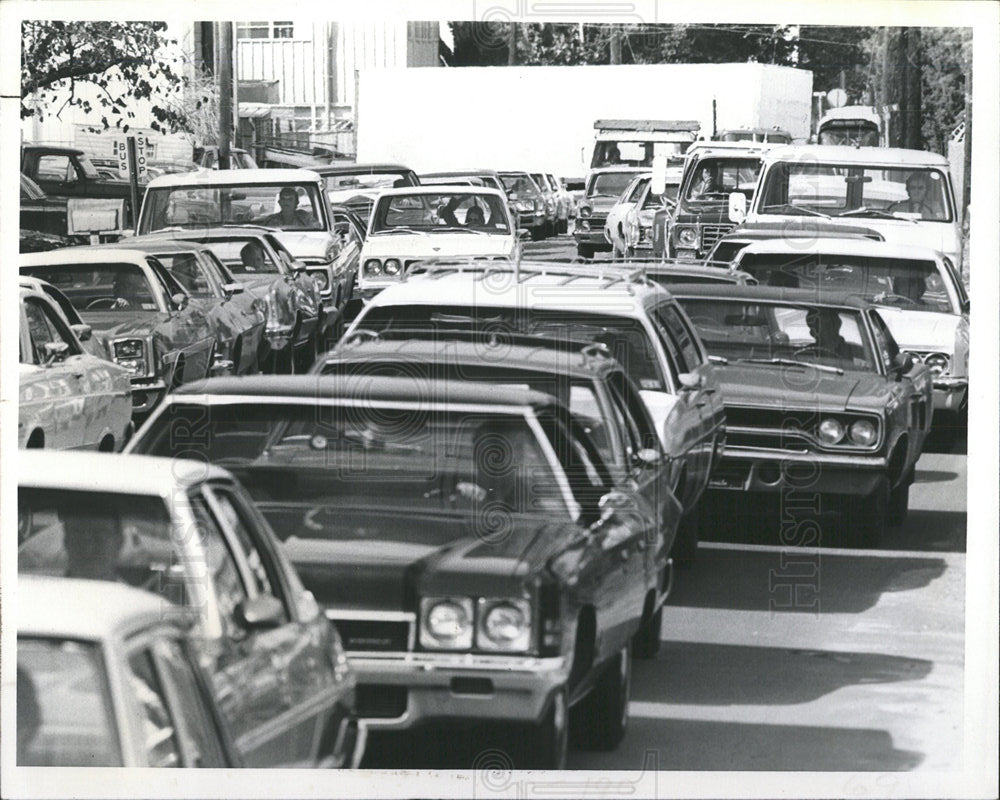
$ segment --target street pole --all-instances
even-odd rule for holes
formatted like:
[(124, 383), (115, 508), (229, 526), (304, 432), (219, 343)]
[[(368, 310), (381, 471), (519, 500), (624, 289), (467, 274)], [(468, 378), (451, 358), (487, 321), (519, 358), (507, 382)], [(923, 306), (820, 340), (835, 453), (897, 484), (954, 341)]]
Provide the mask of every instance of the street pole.
[(922, 73), (922, 53), (920, 27), (910, 27), (906, 29), (904, 78), (903, 89), (905, 104), (905, 122), (903, 146), (910, 149), (922, 149), (922, 133), (921, 129), (922, 107), (921, 79)]
[(517, 62), (517, 41), (518, 31), (516, 22), (509, 23), (507, 53), (508, 58), (507, 61), (508, 66), (514, 66)]
[(126, 141), (126, 150), (129, 174), (131, 209), (131, 217), (130, 222), (133, 226), (137, 225), (139, 208), (138, 166), (136, 140), (135, 136), (127, 136)]
[(231, 165), (231, 145), (233, 129), (233, 35), (232, 22), (219, 22), (219, 69), (218, 73), (219, 87), (219, 169), (229, 169)]
[(613, 65), (619, 65), (622, 63), (621, 58), (622, 31), (619, 25), (613, 24), (611, 28), (610, 51), (610, 63)]

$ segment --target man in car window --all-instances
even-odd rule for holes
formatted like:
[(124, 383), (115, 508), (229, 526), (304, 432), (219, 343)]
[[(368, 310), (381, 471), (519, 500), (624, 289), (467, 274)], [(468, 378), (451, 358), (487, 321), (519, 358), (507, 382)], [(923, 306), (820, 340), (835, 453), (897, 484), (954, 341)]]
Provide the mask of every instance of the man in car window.
[(840, 358), (853, 359), (853, 353), (851, 347), (840, 333), (841, 320), (839, 315), (836, 311), (827, 309), (810, 309), (806, 315), (806, 323), (815, 342), (807, 348), (819, 353), (834, 355)]
[(940, 215), (930, 199), (930, 187), (928, 177), (922, 173), (917, 172), (910, 175), (906, 181), (907, 200), (894, 203), (889, 206), (887, 211), (920, 214), (921, 219), (939, 219)]
[(916, 274), (897, 275), (892, 281), (893, 289), (893, 293), (906, 298), (918, 305), (924, 305), (923, 296), (926, 290), (926, 282), (923, 276)]
[(263, 270), (265, 266), (264, 255), (260, 245), (256, 242), (252, 241), (244, 245), (240, 252), (241, 261), (246, 272), (255, 272)]
[(270, 215), (261, 220), (260, 225), (285, 229), (314, 227), (318, 224), (314, 215), (309, 211), (297, 208), (299, 200), (298, 193), (294, 187), (286, 186), (280, 190), (278, 198), (279, 212)]
[(143, 305), (153, 302), (143, 277), (138, 271), (126, 271), (118, 274), (114, 281), (114, 292), (115, 298), (112, 307), (116, 309), (141, 309)]

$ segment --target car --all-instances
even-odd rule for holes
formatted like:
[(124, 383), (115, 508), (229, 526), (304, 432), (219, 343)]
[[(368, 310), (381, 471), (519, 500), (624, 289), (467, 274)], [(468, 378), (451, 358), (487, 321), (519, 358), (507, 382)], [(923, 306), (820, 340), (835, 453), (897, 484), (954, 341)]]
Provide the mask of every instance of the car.
[(901, 525), (907, 513), (909, 488), (933, 415), (930, 376), (925, 366), (899, 350), (879, 309), (852, 294), (762, 286), (710, 286), (672, 286), (672, 291), (697, 328), (716, 365), (726, 408), (727, 436), (720, 463), (712, 478), (712, 489), (752, 493), (807, 492), (822, 505), (835, 505), (843, 516), (838, 542), (866, 548), (880, 543), (886, 524)]
[(420, 185), (437, 185), (450, 184), (454, 185), (459, 181), (469, 181), (469, 185), (482, 185), (502, 191), (506, 191), (504, 184), (498, 172), (494, 170), (482, 169), (471, 169), (467, 170), (457, 170), (442, 172), (424, 173), (419, 176)]
[(399, 282), (412, 263), (425, 259), (473, 256), (487, 258), (511, 258), (519, 254), (521, 245), (516, 226), (510, 215), (506, 197), (500, 191), (484, 187), (446, 187), (431, 186), (384, 190), (377, 199), (370, 218), (362, 252), (358, 286), (363, 299), (368, 300), (385, 287)]
[[(164, 232), (144, 236), (142, 240), (154, 240), (191, 242), (205, 246), (264, 309), (265, 323), (263, 351), (258, 354), (258, 361), (264, 371), (282, 372), (305, 371), (319, 350), (323, 349), (319, 329), (321, 300), (318, 286), (308, 274), (305, 266), (293, 256), (270, 228), (246, 225), (236, 225)], [(349, 257), (350, 247), (344, 254)]]
[(563, 768), (570, 729), (581, 744), (611, 750), (622, 740), (627, 722), (631, 664), (630, 642), (643, 620), (647, 540), (657, 521), (642, 511), (626, 482), (615, 482), (582, 426), (557, 399), (525, 387), (393, 377), (263, 376), (213, 379), (171, 397), (170, 405), (138, 433), (131, 451), (176, 457), (193, 451), (232, 466), (270, 520), (302, 578), (340, 630), (359, 683), (359, 712), (369, 730), (404, 730), (429, 721), (516, 723), (525, 726), (523, 764)]
[[(962, 239), (958, 208), (947, 159), (939, 154), (925, 151), (885, 147), (859, 147), (836, 145), (775, 146), (765, 153), (756, 192), (750, 200), (745, 192), (734, 193), (729, 214), (731, 222), (762, 222), (778, 226), (802, 216), (818, 217), (834, 224), (862, 224), (881, 233), (886, 241), (919, 246), (941, 251), (955, 267), (961, 264)], [(909, 211), (910, 197), (907, 184), (919, 184), (922, 193), (918, 208)]]
[(122, 585), (97, 586), (90, 580), (22, 576), (18, 579), (16, 764), (23, 767), (176, 767), (231, 768), (244, 766), (189, 638), (189, 626), (184, 619), (164, 615), (162, 599), (150, 593)]
[(545, 239), (547, 219), (544, 194), (527, 172), (519, 171), (500, 171), (500, 175), (508, 201), (517, 215), (517, 228), (529, 230), (532, 240)]
[(761, 283), (773, 283), (825, 291), (852, 292), (876, 305), (901, 349), (928, 366), (933, 380), (933, 405), (937, 422), (953, 430), (958, 428), (967, 409), (969, 381), (969, 322), (970, 300), (963, 282), (947, 257), (936, 250), (863, 238), (818, 238), (811, 240), (807, 251), (797, 246), (798, 242), (775, 240), (757, 242), (743, 249), (734, 260), (734, 265), (756, 276)]
[(717, 141), (726, 142), (747, 142), (781, 144), (792, 144), (792, 137), (789, 132), (777, 127), (771, 128), (749, 128), (729, 129), (721, 131), (717, 137)]
[(676, 284), (695, 284), (693, 283), (752, 285), (757, 283), (757, 279), (748, 273), (733, 267), (717, 265), (713, 263), (685, 260), (653, 260), (649, 261), (636, 260), (620, 262), (622, 269), (633, 268), (640, 271), (649, 279), (669, 289)]
[(385, 189), (410, 187), (422, 185), (420, 179), (412, 169), (403, 165), (387, 163), (367, 164), (350, 163), (315, 167), (315, 171), (322, 176), (328, 198), (332, 204), (346, 206), (361, 218), (366, 226), (368, 221), (375, 198)]
[(413, 269), (407, 281), (388, 288), (375, 297), (348, 329), (346, 337), (363, 328), (376, 332), (402, 328), (438, 337), (451, 330), (471, 330), (494, 335), (525, 334), (553, 341), (603, 344), (638, 385), (673, 469), (670, 485), (685, 511), (671, 557), (682, 567), (696, 558), (700, 519), (698, 503), (725, 435), (725, 415), (707, 356), (693, 327), (670, 294), (640, 270), (548, 262), (488, 263), (456, 260)]
[(657, 218), (663, 219), (670, 216), (675, 208), (681, 172), (679, 166), (666, 169), (663, 194), (656, 194), (653, 190), (653, 182), (646, 183), (632, 207), (626, 211), (621, 233), (621, 250), (626, 259), (637, 255), (653, 255), (655, 248), (654, 236)]
[(617, 259), (628, 255), (627, 250), (625, 227), (628, 213), (635, 205), (644, 191), (650, 184), (652, 177), (651, 173), (644, 173), (635, 176), (609, 211), (604, 226), (604, 237), (611, 244), (613, 257)]
[(63, 291), (83, 319), (105, 343), (109, 359), (132, 372), (132, 417), (138, 424), (171, 388), (208, 375), (215, 361), (216, 344), (215, 331), (202, 309), (191, 302), (188, 294), (159, 261), (140, 250), (100, 246), (82, 246), (20, 256), (20, 274), (45, 280)]
[(100, 359), (107, 360), (109, 356), (107, 349), (103, 341), (93, 335), (93, 330), (90, 325), (84, 323), (77, 310), (63, 292), (46, 281), (38, 279), (25, 275), (19, 275), (19, 282), (20, 286), (45, 295), (56, 305), (75, 336), (80, 343), (84, 351)]
[(603, 348), (588, 344), (561, 347), (529, 337), (486, 337), (449, 330), (440, 341), (414, 338), (404, 330), (384, 337), (359, 328), (351, 338), (315, 362), (312, 374), (346, 376), (401, 376), (429, 380), (474, 381), (504, 385), (522, 385), (559, 398), (583, 426), (616, 482), (630, 481), (639, 504), (659, 521), (655, 540), (647, 543), (647, 588), (642, 627), (633, 639), (633, 656), (651, 659), (659, 650), (663, 606), (672, 585), (672, 563), (669, 558), (682, 509), (670, 490), (670, 467), (653, 422), (636, 387), (619, 364)]
[(546, 216), (545, 236), (553, 236), (558, 233), (559, 201), (556, 189), (550, 185), (545, 174), (540, 172), (531, 172), (530, 175), (535, 184), (539, 189), (543, 197)]
[[(24, 448), (119, 450), (133, 433), (130, 370), (84, 351), (74, 330), (46, 291), (42, 281), (31, 279), (20, 284), (18, 431), (18, 446)], [(82, 333), (86, 326), (77, 327)]]
[(348, 766), (358, 762), (365, 738), (353, 713), (355, 681), (334, 628), (325, 620), (312, 595), (304, 588), (268, 524), (238, 482), (226, 470), (207, 464), (191, 449), (185, 458), (160, 459), (130, 455), (24, 453), (18, 463), (18, 581), (27, 575), (85, 579), (97, 589), (123, 583), (155, 593), (160, 619), (180, 618), (193, 622), (191, 639), (237, 748), (248, 767)]
[(149, 182), (136, 229), (137, 236), (162, 231), (186, 231), (248, 223), (268, 227), (295, 259), (301, 262), (316, 285), (321, 304), (317, 328), (320, 341), (333, 341), (338, 335), (344, 307), (350, 301), (356, 278), (349, 256), (340, 253), (340, 240), (321, 176), (312, 171), (303, 169), (241, 169), (237, 170), (201, 170), (197, 172), (162, 176)]
[(649, 173), (648, 167), (624, 167), (618, 166), (590, 170), (583, 197), (579, 203), (573, 234), (577, 249), (577, 253), (580, 258), (589, 259), (597, 252), (609, 252), (613, 247), (604, 234), (605, 223), (612, 208), (634, 179), (639, 175)]
[(877, 231), (861, 226), (828, 223), (818, 218), (807, 217), (788, 221), (780, 225), (764, 223), (745, 223), (736, 227), (717, 240), (706, 256), (706, 261), (721, 263), (731, 262), (744, 247), (759, 241), (773, 239), (795, 239), (804, 246), (808, 241), (824, 238), (868, 239), (874, 241), (884, 241), (884, 237)]
[(111, 199), (50, 196), (28, 176), (22, 173), (20, 177), (20, 252), (40, 252), (78, 244), (89, 243), (91, 238), (114, 241), (120, 238), (123, 206)]
[(265, 304), (246, 291), (244, 285), (235, 278), (211, 250), (203, 244), (168, 239), (149, 237), (129, 237), (122, 246), (144, 251), (157, 258), (191, 296), (193, 302), (201, 305), (207, 318), (215, 328), (217, 347), (212, 372), (216, 374), (228, 373), (243, 374), (259, 371), (261, 364), (260, 354), (264, 348)]

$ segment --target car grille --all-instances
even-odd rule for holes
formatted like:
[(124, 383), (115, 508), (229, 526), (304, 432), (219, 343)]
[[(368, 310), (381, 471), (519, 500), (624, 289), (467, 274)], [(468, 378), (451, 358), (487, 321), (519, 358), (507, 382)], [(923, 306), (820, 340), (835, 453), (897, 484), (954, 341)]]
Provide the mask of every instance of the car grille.
[(731, 231), (736, 225), (722, 224), (705, 224), (702, 229), (702, 249), (706, 252), (711, 249), (720, 238)]
[(737, 446), (760, 447), (787, 450), (801, 451), (810, 449), (810, 441), (803, 431), (815, 430), (820, 420), (820, 413), (804, 410), (771, 409), (730, 406), (726, 405), (726, 416), (727, 446)]
[(335, 615), (330, 615), (342, 640), (346, 652), (405, 652), (410, 649), (412, 621), (404, 619), (400, 620), (339, 618)]
[(400, 686), (369, 684), (362, 684), (356, 685), (355, 700), (356, 716), (364, 718), (399, 718), (406, 712), (408, 696), (406, 687)]
[(606, 222), (607, 218), (607, 214), (593, 214), (589, 217), (582, 217), (582, 219), (590, 221), (591, 229), (602, 228)]

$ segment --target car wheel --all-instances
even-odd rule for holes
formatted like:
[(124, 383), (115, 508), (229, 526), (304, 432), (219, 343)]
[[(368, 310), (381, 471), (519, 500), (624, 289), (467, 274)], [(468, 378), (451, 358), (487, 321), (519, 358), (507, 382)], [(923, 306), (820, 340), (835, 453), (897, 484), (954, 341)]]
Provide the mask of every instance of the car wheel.
[(697, 557), (701, 523), (703, 513), (700, 502), (694, 509), (682, 517), (678, 525), (677, 535), (671, 551), (674, 565), (680, 568), (688, 568), (693, 565)]
[(565, 770), (568, 747), (569, 717), (567, 690), (564, 685), (558, 689), (553, 696), (549, 708), (541, 722), (531, 727), (524, 741), (524, 759), (526, 768)]
[(909, 492), (910, 486), (913, 481), (913, 473), (912, 471), (903, 478), (898, 486), (890, 492), (888, 501), (887, 518), (888, 525), (895, 527), (901, 526), (905, 522), (908, 512)]
[(608, 751), (615, 749), (624, 737), (628, 720), (628, 709), (631, 681), (631, 661), (630, 646), (626, 645), (606, 664), (596, 684), (589, 694), (574, 708), (570, 726), (574, 744), (582, 749)]
[(663, 614), (663, 605), (656, 612), (656, 613), (639, 628), (632, 640), (632, 654), (635, 659), (650, 659), (656, 656), (660, 650), (661, 642), (660, 636)]
[(882, 479), (874, 491), (866, 497), (860, 498), (849, 496), (845, 498), (842, 517), (841, 539), (846, 547), (871, 548), (879, 546), (883, 538), (888, 515), (889, 499), (888, 481)]
[(577, 254), (579, 258), (590, 260), (594, 257), (595, 251), (593, 246), (584, 244), (577, 244)]

